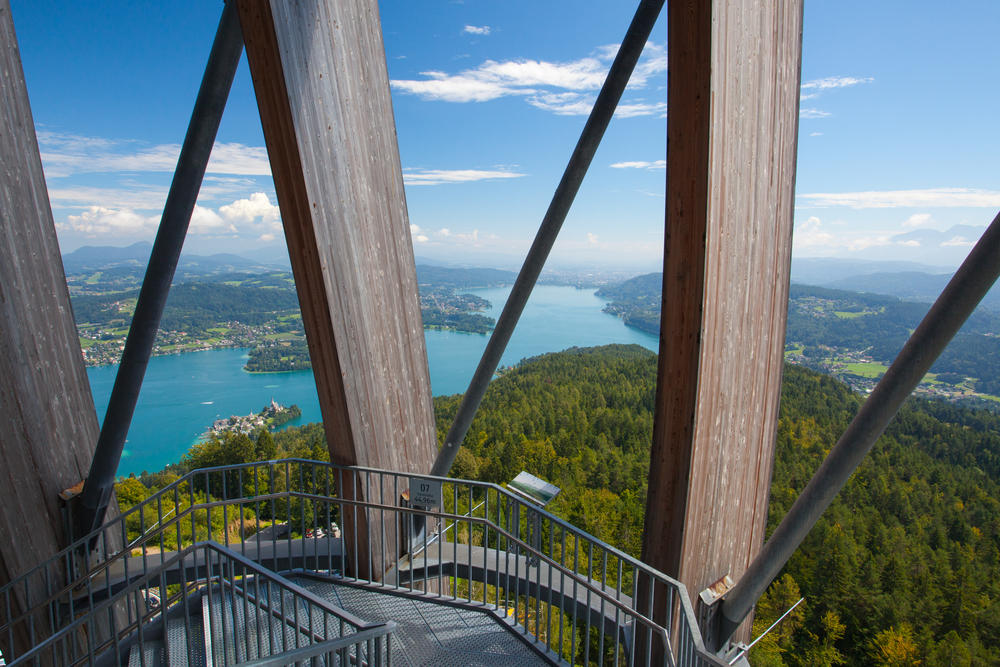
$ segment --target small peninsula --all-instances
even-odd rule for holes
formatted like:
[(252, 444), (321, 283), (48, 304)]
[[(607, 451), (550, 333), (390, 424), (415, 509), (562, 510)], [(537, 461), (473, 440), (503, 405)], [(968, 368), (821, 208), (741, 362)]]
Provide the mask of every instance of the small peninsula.
[(262, 429), (273, 430), (301, 416), (301, 410), (296, 404), (286, 407), (279, 404), (272, 398), (271, 402), (258, 413), (251, 413), (245, 416), (234, 415), (227, 418), (216, 420), (207, 432), (208, 435), (219, 435), (230, 432), (250, 435)]

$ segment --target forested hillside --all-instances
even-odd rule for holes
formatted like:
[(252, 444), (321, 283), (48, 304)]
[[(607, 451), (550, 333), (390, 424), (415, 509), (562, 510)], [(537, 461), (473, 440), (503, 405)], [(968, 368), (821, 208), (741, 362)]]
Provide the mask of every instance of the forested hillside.
[[(905, 300), (896, 297), (793, 284), (790, 288), (786, 340), (787, 360), (836, 375), (858, 391), (869, 392), (929, 309), (929, 303)], [(934, 365), (918, 392), (980, 406), (996, 405), (1000, 392), (1000, 315), (993, 310), (978, 308)], [(603, 311), (620, 316), (626, 325), (654, 334), (659, 334), (661, 304), (662, 274), (653, 272), (598, 290), (597, 295), (609, 300)]]
[[(311, 367), (292, 274), (283, 270), (257, 274), (219, 272), (206, 279), (178, 283), (171, 288), (159, 326), (153, 355), (228, 347), (248, 347), (253, 349), (247, 370), (261, 372), (303, 370)], [(69, 282), (73, 309), (85, 361), (89, 365), (113, 364), (119, 360), (139, 292), (134, 264), (112, 266), (71, 276)], [(491, 269), (456, 269), (437, 267), (419, 267), (421, 313), (424, 327), (487, 334), (493, 329), (496, 320), (480, 312), (490, 308), (490, 303), (481, 297), (457, 291), (457, 286), (507, 284), (515, 274)], [(219, 269), (226, 255), (216, 255), (211, 263), (204, 258), (211, 268)], [(188, 258), (187, 267), (199, 265)]]
[[(938, 402), (909, 402), (759, 605), (755, 627), (759, 632), (803, 595), (806, 599), (786, 623), (755, 647), (751, 657), (754, 665), (912, 664), (961, 665), (1000, 663), (1000, 471), (1000, 416)], [(527, 360), (492, 383), (454, 467), (452, 475), (504, 483), (523, 469), (554, 482), (564, 489), (549, 509), (590, 532), (634, 555), (640, 554), (656, 370), (655, 355), (637, 346), (611, 346), (571, 350)], [(772, 530), (851, 419), (860, 399), (837, 379), (801, 368), (786, 365), (768, 527)], [(313, 425), (280, 433), (217, 438), (194, 448), (176, 470), (291, 455), (313, 458), (326, 456), (320, 427)], [(439, 436), (443, 437), (458, 406), (459, 396), (435, 398)], [(125, 497), (140, 498), (145, 492), (130, 479)], [(143, 482), (159, 486), (171, 477), (147, 476)]]

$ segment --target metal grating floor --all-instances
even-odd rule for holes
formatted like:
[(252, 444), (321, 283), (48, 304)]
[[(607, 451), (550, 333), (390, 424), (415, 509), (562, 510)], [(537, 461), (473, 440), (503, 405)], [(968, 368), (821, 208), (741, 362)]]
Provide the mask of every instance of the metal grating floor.
[(457, 666), (502, 666), (521, 667), (551, 664), (512, 633), (511, 629), (487, 612), (451, 606), (437, 602), (414, 599), (307, 577), (292, 579), (297, 584), (368, 621), (377, 622), (391, 620), (397, 623), (397, 629), (393, 636), (393, 663), (415, 667), (429, 665), (436, 667)]

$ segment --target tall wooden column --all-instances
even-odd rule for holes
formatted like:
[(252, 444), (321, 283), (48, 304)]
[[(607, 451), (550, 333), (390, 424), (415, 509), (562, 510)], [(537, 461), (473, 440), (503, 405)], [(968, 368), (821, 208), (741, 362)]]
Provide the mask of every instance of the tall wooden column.
[(643, 555), (646, 562), (684, 582), (693, 597), (725, 574), (737, 580), (762, 544), (766, 522), (781, 378), (790, 263), (800, 70), (802, 0), (678, 0), (668, 3), (668, 121), (666, 240), (658, 383)]
[[(0, 433), (0, 579), (0, 586), (54, 555), (67, 544), (58, 493), (82, 481), (88, 470), (98, 434), (98, 423), (78, 339), (50, 207), (8, 0), (0, 0), (0, 221), (0, 411), (4, 421)], [(16, 655), (30, 646), (26, 635), (15, 634), (13, 647), (7, 647), (7, 634), (0, 637), (0, 649), (7, 655)], [(18, 587), (16, 604), (23, 605), (26, 592), (35, 604), (44, 598), (31, 582), (27, 592)], [(36, 637), (39, 642), (47, 635), (47, 618), (36, 619)]]
[[(426, 473), (438, 449), (413, 255), (378, 10), (376, 0), (239, 0), (241, 22), (310, 350), (332, 460), (338, 463)], [(386, 565), (395, 560), (392, 528), (378, 526), (376, 517), (369, 517), (372, 531), (381, 531), (390, 544), (383, 555), (372, 557)], [(364, 543), (364, 524), (358, 537)], [(373, 548), (383, 542), (373, 538)]]

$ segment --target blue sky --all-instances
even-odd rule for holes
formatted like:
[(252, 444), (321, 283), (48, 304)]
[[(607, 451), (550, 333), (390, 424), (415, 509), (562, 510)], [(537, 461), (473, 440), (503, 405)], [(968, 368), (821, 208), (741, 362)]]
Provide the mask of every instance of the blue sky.
[[(955, 2), (948, 6), (914, 1), (844, 2), (806, 0), (794, 251), (797, 257), (828, 256), (862, 259), (902, 259), (954, 267), (1000, 207), (997, 127), (999, 57), (992, 34), (1000, 23), (1000, 2)], [(612, 2), (383, 2), (382, 21), (416, 255), (465, 264), (516, 265), (530, 243), (629, 20), (634, 3)], [(11, 2), (60, 241), (65, 253), (83, 245), (120, 245), (152, 238), (221, 9), (221, 2)], [(552, 263), (654, 270), (662, 258), (666, 96), (666, 25), (661, 17), (631, 85), (595, 159), (554, 251)], [(244, 61), (237, 76), (186, 245), (189, 252), (248, 251), (281, 243), (281, 228), (250, 80)]]

